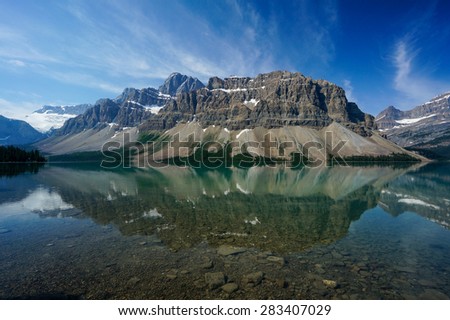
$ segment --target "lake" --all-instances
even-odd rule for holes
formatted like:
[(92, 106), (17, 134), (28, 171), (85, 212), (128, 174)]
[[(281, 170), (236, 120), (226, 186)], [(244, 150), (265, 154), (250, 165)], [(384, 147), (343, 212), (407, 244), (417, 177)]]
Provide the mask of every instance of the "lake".
[(432, 163), (424, 166), (327, 167), (296, 170), (281, 167), (226, 168), (213, 170), (172, 167), (157, 169), (102, 169), (93, 164), (63, 165), (48, 164), (39, 168), (1, 167), (0, 184), (0, 299), (449, 299), (450, 292), (450, 163)]

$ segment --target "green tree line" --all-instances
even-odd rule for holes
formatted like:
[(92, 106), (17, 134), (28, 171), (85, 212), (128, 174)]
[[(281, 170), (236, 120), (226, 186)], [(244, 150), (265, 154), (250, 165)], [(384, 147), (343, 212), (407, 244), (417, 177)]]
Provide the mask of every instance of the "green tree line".
[(46, 160), (40, 153), (38, 150), (26, 151), (17, 147), (11, 146), (0, 146), (0, 162), (45, 162)]

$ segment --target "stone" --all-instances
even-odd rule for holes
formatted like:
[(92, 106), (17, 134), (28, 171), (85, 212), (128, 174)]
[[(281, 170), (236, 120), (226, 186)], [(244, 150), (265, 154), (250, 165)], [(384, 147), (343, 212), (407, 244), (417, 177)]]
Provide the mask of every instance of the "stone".
[(210, 258), (206, 257), (207, 258), (204, 258), (202, 263), (199, 266), (200, 268), (205, 269), (209, 269), (213, 268), (213, 262)]
[(278, 264), (281, 266), (284, 266), (285, 262), (285, 259), (282, 257), (272, 256), (268, 256), (267, 259), (267, 261)]
[(221, 272), (213, 272), (211, 273), (206, 273), (205, 276), (205, 281), (207, 284), (209, 289), (213, 290), (222, 286), (226, 283), (225, 275)]
[(235, 255), (247, 251), (243, 248), (240, 248), (227, 245), (222, 245), (218, 248), (217, 253), (220, 255), (224, 256)]
[(245, 275), (242, 279), (242, 282), (244, 286), (250, 287), (254, 287), (260, 284), (262, 281), (264, 277), (264, 273), (260, 271)]
[(275, 280), (275, 284), (280, 288), (286, 288), (288, 287), (288, 283), (287, 282), (284, 278), (280, 278)]
[(222, 290), (225, 291), (225, 292), (230, 294), (238, 290), (239, 288), (239, 286), (235, 283), (228, 283), (222, 286)]
[(398, 266), (394, 267), (395, 270), (406, 273), (415, 273), (418, 271), (415, 268), (402, 266)]
[(138, 285), (136, 284), (140, 282), (140, 278), (136, 277), (133, 277), (129, 279), (127, 283), (129, 284), (127, 285), (133, 286)]
[(338, 286), (337, 282), (333, 280), (323, 279), (322, 282), (326, 287), (334, 289), (338, 287)]
[(178, 274), (178, 270), (174, 269), (169, 270), (166, 274), (166, 278), (167, 278), (171, 280), (173, 280), (177, 278)]

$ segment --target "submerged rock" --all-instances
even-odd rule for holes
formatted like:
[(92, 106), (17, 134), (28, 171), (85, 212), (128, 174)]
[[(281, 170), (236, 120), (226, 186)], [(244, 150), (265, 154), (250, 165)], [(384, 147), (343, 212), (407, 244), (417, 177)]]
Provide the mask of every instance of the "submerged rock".
[(215, 289), (220, 287), (226, 283), (225, 279), (225, 275), (221, 272), (214, 272), (212, 273), (206, 273), (205, 276), (205, 280), (210, 290)]
[(264, 273), (260, 271), (245, 275), (242, 279), (243, 286), (252, 287), (259, 285), (262, 281), (264, 277)]
[(337, 282), (333, 280), (323, 279), (322, 282), (325, 286), (333, 289), (337, 288), (338, 286)]
[(281, 266), (284, 266), (285, 262), (285, 259), (282, 257), (273, 256), (269, 256), (268, 258), (267, 256), (267, 261), (278, 264)]
[(238, 290), (239, 288), (239, 286), (235, 283), (228, 283), (222, 286), (222, 290), (229, 294), (234, 292)]
[(223, 245), (219, 247), (217, 251), (218, 254), (221, 255), (225, 256), (238, 254), (247, 251), (243, 248), (240, 248), (227, 245)]

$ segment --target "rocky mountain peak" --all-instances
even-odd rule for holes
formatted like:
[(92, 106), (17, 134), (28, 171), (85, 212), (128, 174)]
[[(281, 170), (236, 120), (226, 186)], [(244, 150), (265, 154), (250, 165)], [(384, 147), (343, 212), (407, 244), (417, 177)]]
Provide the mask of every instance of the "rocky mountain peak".
[(164, 84), (159, 87), (159, 92), (172, 96), (175, 96), (180, 93), (184, 92), (188, 92), (199, 89), (204, 87), (203, 83), (196, 78), (195, 78), (175, 72), (170, 75), (165, 81)]
[(299, 73), (293, 73), (285, 71), (276, 71), (271, 73), (261, 74), (253, 78), (232, 76), (224, 79), (217, 77), (210, 78), (206, 88), (179, 94), (176, 99), (169, 101), (156, 117), (150, 120), (142, 127), (153, 130), (163, 130), (171, 128), (181, 121), (191, 121), (194, 117), (204, 127), (211, 125), (216, 125), (226, 127), (232, 130), (260, 127), (272, 128), (287, 126), (305, 126), (317, 128), (324, 128), (335, 120), (361, 134), (367, 134), (374, 125), (372, 117), (363, 113), (356, 104), (348, 102), (343, 89), (325, 80), (315, 80), (306, 77)]
[(121, 95), (120, 95), (114, 99), (115, 102), (121, 105), (128, 102), (133, 102), (139, 105), (144, 106), (163, 106), (169, 99), (170, 101), (170, 96), (162, 94), (157, 90), (153, 88), (149, 87), (149, 88), (138, 89), (132, 88), (127, 88), (123, 91)]
[(403, 147), (407, 147), (422, 153), (431, 158), (450, 157), (450, 148), (448, 144), (448, 137), (450, 137), (450, 93), (448, 92), (436, 97), (425, 103), (406, 111), (401, 111), (391, 106), (380, 113), (375, 119), (379, 129), (383, 131), (387, 138)]

